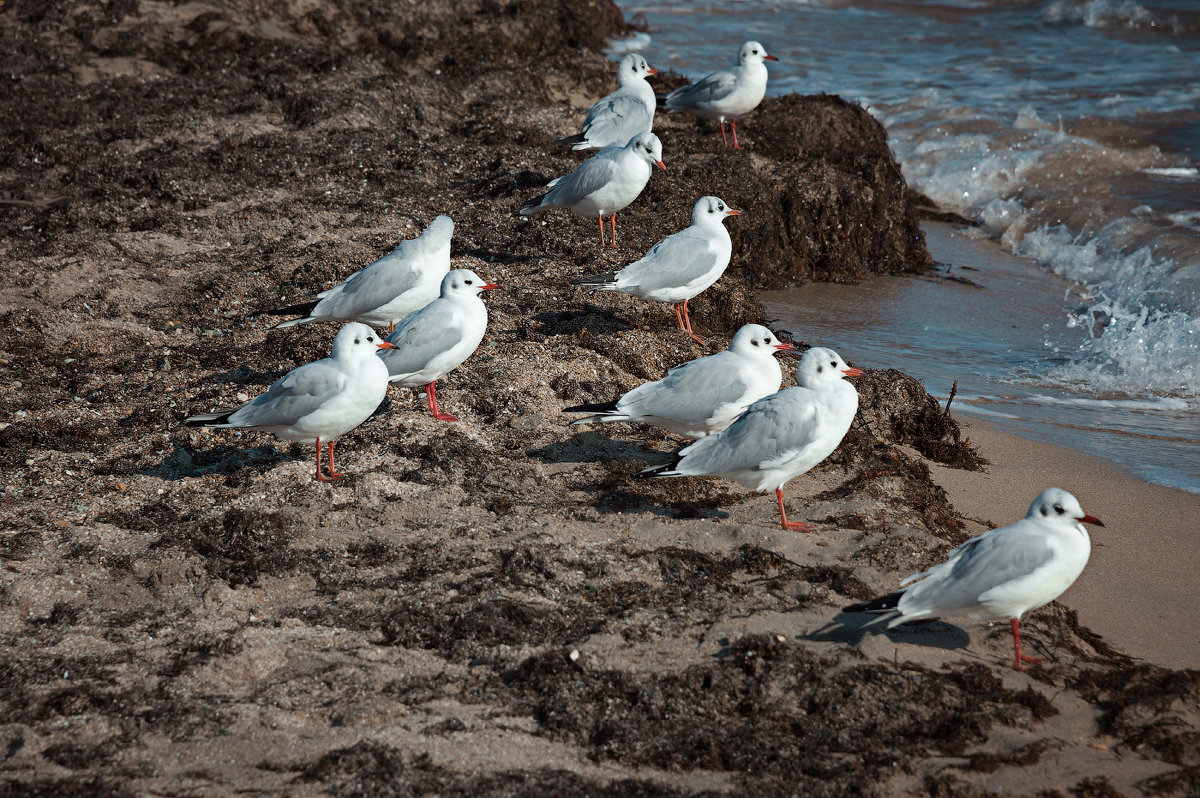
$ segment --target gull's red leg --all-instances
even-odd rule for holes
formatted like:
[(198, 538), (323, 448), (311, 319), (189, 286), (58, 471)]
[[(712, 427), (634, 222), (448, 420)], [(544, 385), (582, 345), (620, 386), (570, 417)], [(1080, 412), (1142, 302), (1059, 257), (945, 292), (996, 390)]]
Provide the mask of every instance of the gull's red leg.
[(723, 143), (728, 148), (728, 141), (726, 137), (725, 128), (725, 124), (723, 120), (720, 121), (720, 126)]
[(614, 212), (611, 217), (611, 224), (612, 228), (611, 235), (611, 245), (614, 249), (617, 247), (616, 240), (616, 213)]
[(321, 462), (323, 446), (321, 439), (318, 436), (316, 443), (316, 465), (315, 480), (322, 482), (331, 481), (323, 475), (322, 472)]
[(680, 329), (686, 331), (687, 329), (685, 325), (680, 311), (681, 305), (677, 303), (674, 306), (679, 326)]
[(604, 237), (605, 229), (603, 221), (603, 216), (601, 212), (598, 217), (600, 232), (600, 243), (602, 247), (605, 245)]
[(340, 479), (346, 475), (343, 473), (336, 472), (334, 465), (334, 442), (330, 441), (327, 445), (328, 453), (328, 473), (330, 481)]
[(812, 531), (812, 527), (806, 523), (793, 521), (788, 521), (785, 512), (782, 492), (781, 487), (776, 489), (781, 522), (782, 528), (794, 531)]
[(437, 420), (456, 422), (457, 418), (449, 414), (441, 412), (438, 408), (436, 398), (436, 385), (435, 381), (431, 381), (427, 387), (427, 396), (430, 409)]
[(740, 150), (740, 148), (736, 134), (736, 122), (733, 120), (731, 120), (730, 125), (732, 133), (733, 141), (734, 142), (733, 147), (736, 150)]
[(690, 319), (688, 315), (688, 310), (687, 299), (683, 303), (683, 310), (684, 328), (688, 335), (700, 344), (706, 343), (700, 338), (694, 334), (690, 326)]
[(1044, 661), (1040, 658), (1030, 657), (1023, 654), (1020, 643), (1019, 628), (1019, 619), (1013, 618), (1011, 621), (1015, 653), (1014, 668), (1018, 670), (1023, 670), (1022, 663), (1038, 664)]

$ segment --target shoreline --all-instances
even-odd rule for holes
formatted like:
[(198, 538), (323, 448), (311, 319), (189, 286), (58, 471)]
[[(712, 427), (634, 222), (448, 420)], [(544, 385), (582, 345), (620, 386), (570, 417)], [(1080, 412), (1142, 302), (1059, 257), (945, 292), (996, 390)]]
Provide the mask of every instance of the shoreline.
[[(1200, 498), (1188, 492), (1150, 483), (1124, 471), (1117, 464), (1080, 451), (1038, 441), (996, 427), (976, 416), (956, 414), (964, 434), (990, 462), (981, 473), (959, 470), (929, 463), (935, 482), (945, 488), (954, 507), (967, 518), (989, 521), (1000, 527), (1023, 517), (1034, 497), (1046, 487), (1062, 487), (1077, 496), (1085, 510), (1104, 521), (1105, 528), (1088, 528), (1093, 552), (1081, 577), (1058, 601), (1079, 612), (1081, 622), (1104, 637), (1108, 643), (1134, 658), (1171, 668), (1200, 668), (1200, 624), (1185, 609), (1200, 593), (1200, 575), (1194, 567), (1200, 559), (1200, 533), (1195, 522), (1200, 515)], [(968, 519), (968, 531), (977, 535), (988, 527)]]

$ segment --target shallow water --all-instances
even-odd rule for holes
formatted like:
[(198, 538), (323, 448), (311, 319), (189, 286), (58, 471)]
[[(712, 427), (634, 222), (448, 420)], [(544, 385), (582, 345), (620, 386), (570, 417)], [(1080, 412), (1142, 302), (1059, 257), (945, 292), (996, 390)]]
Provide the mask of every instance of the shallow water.
[[(1200, 470), (1200, 451), (1180, 445), (1161, 471), (1153, 440), (1195, 441), (1189, 429), (1200, 401), (1200, 4), (1178, 0), (912, 0), (908, 2), (815, 0), (774, 3), (751, 0), (715, 4), (688, 0), (662, 0), (652, 3), (622, 2), (628, 16), (642, 15), (650, 32), (625, 45), (640, 48), (652, 65), (693, 75), (731, 63), (741, 40), (756, 38), (782, 60), (771, 65), (771, 93), (834, 93), (861, 103), (884, 124), (908, 182), (941, 204), (979, 222), (981, 231), (1009, 251), (1030, 258), (1040, 279), (1027, 284), (1006, 314), (1029, 326), (1019, 345), (998, 349), (992, 341), (976, 339), (972, 355), (1017, 380), (1007, 412), (1068, 429), (1083, 412), (1110, 428), (1109, 444), (1083, 447), (1117, 457), (1154, 481), (1200, 490), (1200, 480), (1179, 477)], [(753, 144), (753, 126), (764, 122), (751, 117), (741, 127)], [(980, 317), (992, 322), (995, 306), (985, 302)], [(1000, 271), (997, 280), (1018, 278)]]

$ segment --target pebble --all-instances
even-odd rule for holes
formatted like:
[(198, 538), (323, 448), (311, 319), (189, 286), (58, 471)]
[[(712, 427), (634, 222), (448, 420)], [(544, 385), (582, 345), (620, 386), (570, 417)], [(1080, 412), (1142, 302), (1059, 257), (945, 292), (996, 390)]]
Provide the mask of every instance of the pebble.
[(171, 372), (171, 363), (167, 357), (163, 357), (157, 365), (158, 371), (163, 372)]
[(510, 427), (516, 430), (524, 432), (530, 432), (539, 428), (542, 424), (544, 419), (540, 414), (526, 414), (510, 418), (508, 423)]

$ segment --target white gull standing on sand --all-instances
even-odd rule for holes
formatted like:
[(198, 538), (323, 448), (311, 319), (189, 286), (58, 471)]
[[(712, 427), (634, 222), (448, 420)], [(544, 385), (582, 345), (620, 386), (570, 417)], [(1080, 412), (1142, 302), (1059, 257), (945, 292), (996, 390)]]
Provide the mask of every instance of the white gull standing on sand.
[(568, 208), (580, 216), (599, 215), (601, 246), (604, 245), (604, 215), (612, 215), (612, 246), (615, 247), (616, 213), (629, 205), (638, 197), (650, 178), (652, 165), (656, 164), (665, 171), (661, 142), (655, 134), (647, 132), (634, 137), (623, 147), (614, 146), (605, 148), (578, 166), (574, 171), (547, 184), (550, 191), (525, 203), (520, 212), (523, 216), (558, 208)]
[[(344, 326), (334, 338), (331, 356), (297, 367), (271, 385), (267, 392), (234, 410), (193, 416), (184, 420), (186, 426), (260, 429), (290, 441), (316, 444), (316, 480), (331, 481), (344, 476), (334, 469), (334, 444), (338, 438), (357, 427), (370, 417), (385, 397), (388, 381), (387, 370), (376, 355), (379, 350), (392, 348), (373, 330), (364, 324), (352, 322)], [(328, 478), (321, 474), (321, 453), (326, 444), (328, 449)]]
[(675, 90), (660, 99), (664, 108), (670, 111), (683, 111), (720, 122), (723, 141), (728, 146), (724, 126), (726, 119), (730, 121), (735, 149), (741, 149), (737, 140), (735, 119), (755, 109), (764, 98), (768, 74), (763, 60), (778, 61), (776, 57), (768, 54), (763, 46), (755, 41), (746, 41), (739, 51), (738, 66), (733, 69), (714, 72), (695, 82)]
[(832, 453), (848, 431), (857, 410), (859, 394), (843, 377), (863, 375), (860, 370), (848, 366), (836, 352), (826, 348), (811, 348), (803, 355), (797, 369), (798, 387), (789, 388), (752, 403), (725, 431), (701, 439), (680, 451), (672, 463), (649, 467), (640, 473), (645, 477), (665, 477), (711, 475), (721, 476), (760, 492), (774, 490), (777, 496), (781, 524), (785, 529), (807, 531), (811, 528), (802, 522), (788, 521), (783, 504), (782, 486), (795, 477), (805, 473)]
[(777, 351), (797, 351), (791, 344), (783, 343), (766, 327), (756, 324), (746, 324), (736, 332), (728, 349), (716, 354), (696, 359), (673, 368), (660, 380), (643, 384), (614, 401), (566, 408), (563, 412), (581, 412), (594, 414), (575, 420), (573, 424), (626, 421), (647, 423), (689, 438), (699, 438), (725, 429), (752, 403), (779, 390), (782, 378), (780, 366), (774, 356)]
[(436, 419), (446, 421), (458, 421), (455, 417), (439, 410), (436, 398), (436, 380), (458, 367), (476, 350), (486, 331), (488, 316), (486, 307), (479, 295), (482, 290), (496, 289), (500, 286), (486, 282), (471, 270), (457, 269), (450, 272), (442, 279), (440, 297), (412, 315), (387, 338), (393, 349), (379, 353), (391, 382), (407, 388), (426, 386), (428, 406)]
[(559, 140), (563, 143), (572, 143), (572, 150), (598, 150), (610, 146), (624, 146), (634, 136), (651, 131), (656, 107), (655, 92), (647, 81), (647, 77), (658, 74), (658, 70), (651, 68), (644, 57), (636, 53), (629, 53), (622, 59), (617, 70), (618, 89), (592, 105), (583, 123), (581, 134)]
[(330, 320), (353, 320), (376, 327), (388, 326), (390, 330), (401, 320), (437, 298), (439, 284), (450, 267), (450, 245), (455, 223), (447, 216), (439, 215), (417, 238), (403, 241), (390, 253), (370, 264), (341, 283), (319, 294), (316, 300), (262, 312), (267, 315), (301, 315), (301, 318), (280, 322), (274, 328), (284, 328), (303, 323)]
[(899, 592), (849, 606), (842, 611), (882, 613), (890, 628), (905, 622), (960, 614), (974, 620), (1010, 618), (1015, 652), (1014, 667), (1020, 671), (1023, 663), (1037, 663), (1042, 660), (1022, 654), (1018, 622), (1023, 613), (1053, 601), (1077, 580), (1090, 556), (1090, 538), (1082, 523), (1104, 526), (1100, 520), (1084, 512), (1074, 495), (1061, 489), (1049, 487), (1034, 500), (1025, 518), (1011, 525), (988, 531), (951, 550), (946, 561), (903, 580)]
[(724, 272), (730, 261), (732, 249), (730, 235), (721, 223), (729, 216), (740, 215), (741, 211), (730, 208), (719, 197), (709, 196), (698, 199), (693, 208), (690, 226), (658, 242), (638, 261), (617, 272), (601, 274), (572, 280), (572, 284), (588, 286), (598, 290), (622, 292), (648, 300), (674, 304), (680, 328), (698, 342), (704, 343), (691, 329), (687, 302), (714, 284)]

